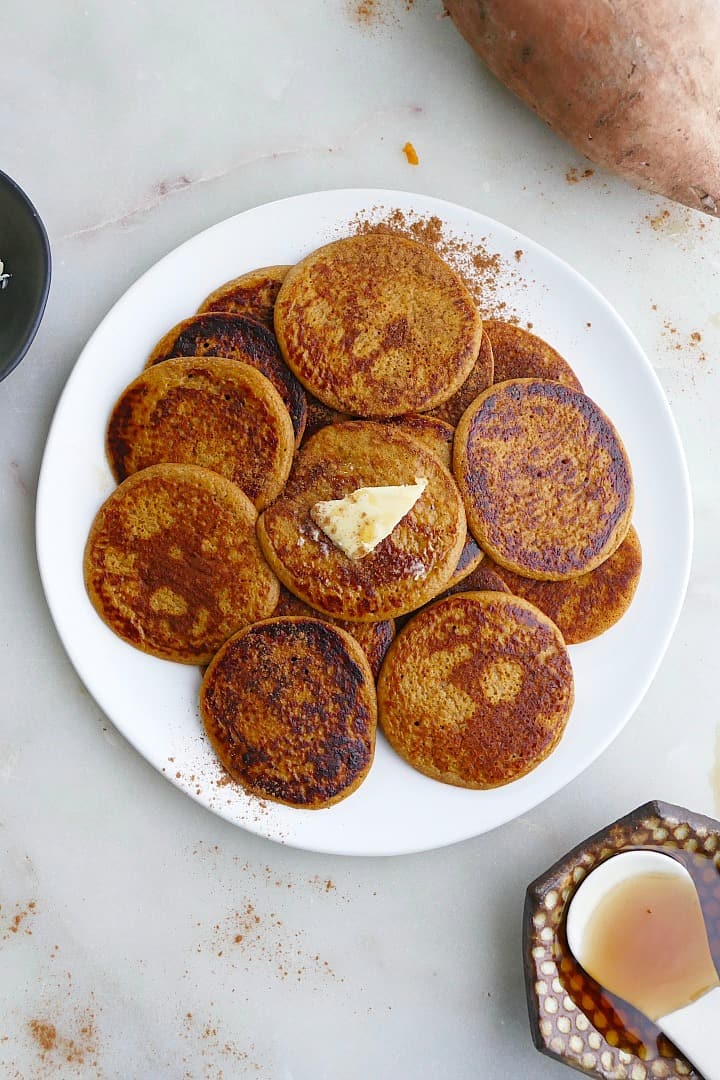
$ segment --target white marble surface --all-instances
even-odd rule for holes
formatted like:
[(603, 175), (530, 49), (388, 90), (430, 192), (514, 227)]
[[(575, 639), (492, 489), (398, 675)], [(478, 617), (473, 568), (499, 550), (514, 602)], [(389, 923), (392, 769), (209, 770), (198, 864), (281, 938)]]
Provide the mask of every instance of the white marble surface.
[[(660, 797), (708, 813), (720, 812), (717, 793), (718, 495), (720, 380), (720, 223), (642, 194), (588, 166), (487, 75), (434, 0), (376, 0), (364, 25), (343, 0), (194, 5), (156, 0), (21, 3), (5, 0), (0, 17), (0, 165), (27, 189), (47, 223), (54, 255), (54, 280), (45, 320), (29, 355), (0, 389), (0, 1075), (4, 1078), (348, 1078), (538, 1080), (562, 1075), (561, 1066), (537, 1054), (530, 1042), (520, 964), (520, 917), (526, 883), (583, 836), (649, 798)], [(204, 227), (252, 205), (293, 193), (344, 185), (413, 189), (467, 204), (524, 231), (571, 262), (615, 304), (649, 354), (667, 391), (685, 443), (695, 496), (696, 549), (688, 597), (671, 647), (648, 695), (620, 738), (586, 773), (530, 814), (495, 832), (449, 849), (402, 858), (354, 860), (305, 854), (252, 837), (212, 816), (166, 783), (117, 734), (78, 682), (48, 617), (34, 558), (34, 493), (46, 433), (60, 390), (88, 334), (127, 286), (162, 254)], [(45, 1050), (35, 1021), (56, 1026), (55, 1046)], [(409, 138), (419, 150), (420, 166), (409, 167), (400, 149)]]

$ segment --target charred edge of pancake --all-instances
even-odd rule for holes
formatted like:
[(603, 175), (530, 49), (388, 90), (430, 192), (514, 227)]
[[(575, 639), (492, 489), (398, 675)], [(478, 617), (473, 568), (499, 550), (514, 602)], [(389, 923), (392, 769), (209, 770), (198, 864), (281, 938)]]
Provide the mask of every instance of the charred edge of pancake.
[(221, 293), (216, 298), (204, 304), (200, 314), (220, 312), (231, 312), (255, 320), (272, 331), (273, 327), (274, 304), (282, 282), (264, 277), (252, 285), (240, 284), (215, 291)]
[[(229, 354), (222, 349), (222, 339), (228, 344), (230, 354), (235, 350), (241, 350), (250, 362), (276, 386), (290, 414), (296, 439), (300, 439), (304, 431), (307, 414), (307, 402), (304, 388), (285, 362), (273, 331), (257, 319), (228, 312), (209, 312), (193, 316), (192, 323), (181, 330), (163, 354), (154, 359), (155, 364), (176, 357), (187, 357), (200, 355), (221, 357)], [(207, 346), (198, 349), (198, 344), (208, 337), (220, 339), (208, 353)]]
[[(230, 762), (230, 772), (238, 774), (244, 784), (256, 794), (301, 806), (334, 799), (354, 783), (367, 769), (373, 754), (372, 738), (373, 716), (361, 696), (367, 685), (367, 673), (351, 656), (340, 631), (326, 622), (296, 617), (291, 620), (273, 620), (257, 624), (228, 645), (211, 670), (207, 697), (213, 724), (221, 729), (225, 744), (233, 747), (233, 757), (240, 757), (239, 765)], [(322, 700), (316, 699), (314, 703), (315, 716), (331, 730), (327, 742), (308, 754), (308, 771), (299, 787), (274, 776), (247, 776), (244, 770), (267, 764), (273, 768), (273, 749), (249, 746), (235, 727), (232, 692), (228, 695), (226, 685), (236, 677), (235, 655), (239, 650), (246, 655), (253, 639), (259, 635), (280, 646), (291, 646), (300, 633), (307, 648), (313, 649), (328, 660), (334, 676), (333, 699), (327, 711)], [(282, 688), (270, 688), (267, 697), (271, 705), (282, 705)], [(298, 723), (293, 727), (307, 737), (309, 746), (315, 725), (307, 722), (302, 729)], [(341, 786), (333, 782), (343, 766), (348, 776)], [(274, 674), (270, 664), (265, 685), (272, 684)], [(214, 691), (212, 680), (219, 675), (223, 684)], [(359, 737), (353, 739), (347, 732), (351, 722)]]
[[(608, 479), (617, 499), (616, 507), (607, 517), (603, 529), (582, 549), (583, 561), (579, 564), (558, 546), (546, 545), (544, 556), (523, 551), (527, 569), (533, 571), (543, 571), (547, 564), (547, 555), (551, 555), (553, 568), (562, 573), (569, 572), (597, 557), (605, 548), (610, 538), (632, 504), (633, 485), (629, 463), (619, 436), (611, 422), (594, 402), (582, 392), (564, 384), (548, 380), (535, 380), (527, 384), (508, 387), (501, 382), (496, 393), (488, 393), (480, 407), (470, 420), (467, 437), (468, 458), (471, 451), (481, 419), (494, 411), (497, 393), (510, 396), (517, 404), (524, 398), (542, 397), (573, 405), (584, 417), (590, 433), (608, 454), (611, 463)], [(499, 531), (498, 515), (493, 511), (484, 470), (478, 468), (465, 471), (464, 481), (472, 498), (483, 506), (483, 516), (489, 527), (496, 535)], [(502, 479), (510, 480), (509, 475), (503, 470)], [(588, 494), (589, 499), (596, 497)]]
[(482, 558), (483, 554), (482, 550), (472, 536), (468, 534), (453, 574), (453, 576), (466, 571), (469, 573), (468, 567), (472, 566), (478, 558)]
[(133, 448), (132, 443), (125, 438), (123, 433), (133, 418), (136, 406), (147, 396), (149, 388), (144, 383), (125, 392), (114, 408), (111, 416), (106, 435), (106, 455), (113, 474), (118, 484), (124, 481), (129, 475), (126, 465), (127, 459)]

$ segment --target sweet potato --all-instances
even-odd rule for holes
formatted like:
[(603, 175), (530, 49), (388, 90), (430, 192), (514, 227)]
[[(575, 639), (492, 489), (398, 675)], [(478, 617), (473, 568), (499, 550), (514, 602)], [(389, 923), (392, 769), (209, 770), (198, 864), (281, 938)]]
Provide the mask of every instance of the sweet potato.
[(717, 0), (445, 0), (447, 9), (458, 28), (493, 73), (556, 131), (594, 162), (646, 189), (720, 217), (720, 5)]

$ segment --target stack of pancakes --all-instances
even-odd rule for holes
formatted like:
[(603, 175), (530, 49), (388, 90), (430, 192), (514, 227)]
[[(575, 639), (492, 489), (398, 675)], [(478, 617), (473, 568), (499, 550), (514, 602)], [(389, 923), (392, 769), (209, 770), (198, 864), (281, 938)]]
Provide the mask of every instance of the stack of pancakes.
[[(87, 593), (106, 624), (127, 642), (159, 658), (207, 666), (199, 698), (203, 724), (225, 770), (249, 792), (305, 809), (329, 806), (355, 791), (372, 766), (378, 720), (391, 745), (415, 768), (436, 780), (471, 788), (490, 788), (521, 778), (551, 753), (563, 734), (574, 701), (573, 673), (566, 645), (589, 640), (618, 621), (630, 603), (641, 571), (640, 544), (631, 524), (633, 489), (628, 456), (609, 418), (586, 396), (568, 363), (551, 346), (511, 323), (482, 321), (462, 278), (431, 249), (400, 237), (368, 233), (325, 245), (296, 265), (261, 268), (218, 287), (190, 317), (166, 333), (113, 409), (107, 432), (107, 454), (119, 486), (99, 510), (88, 538), (84, 564)], [(415, 505), (368, 555), (352, 559), (316, 525), (311, 512), (318, 502), (341, 500), (358, 489), (412, 484), (427, 481)]]

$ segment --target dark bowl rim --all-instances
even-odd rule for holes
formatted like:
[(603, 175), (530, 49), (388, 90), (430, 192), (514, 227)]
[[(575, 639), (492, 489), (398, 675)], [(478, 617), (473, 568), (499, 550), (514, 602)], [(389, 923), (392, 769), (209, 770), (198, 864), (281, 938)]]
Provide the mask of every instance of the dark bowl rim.
[(0, 381), (6, 378), (20, 363), (29, 349), (36, 335), (43, 317), (49, 293), (52, 275), (52, 263), (51, 250), (46, 228), (36, 208), (24, 190), (12, 177), (0, 170), (0, 184), (7, 187), (14, 192), (29, 211), (40, 238), (44, 264), (43, 275), (43, 287), (33, 320), (25, 337), (6, 365), (0, 368)]

